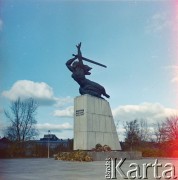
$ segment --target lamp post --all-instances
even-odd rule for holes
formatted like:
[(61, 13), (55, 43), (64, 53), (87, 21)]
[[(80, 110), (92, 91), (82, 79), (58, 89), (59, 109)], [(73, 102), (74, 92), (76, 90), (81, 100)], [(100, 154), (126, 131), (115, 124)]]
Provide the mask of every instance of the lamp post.
[(49, 143), (50, 139), (50, 130), (48, 130), (48, 159), (49, 157), (49, 151), (50, 141)]

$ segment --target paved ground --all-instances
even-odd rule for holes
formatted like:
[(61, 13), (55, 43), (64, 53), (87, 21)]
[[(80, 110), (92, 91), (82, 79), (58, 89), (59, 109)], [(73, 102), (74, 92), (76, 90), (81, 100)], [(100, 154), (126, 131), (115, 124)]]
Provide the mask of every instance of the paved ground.
[[(105, 161), (89, 162), (68, 162), (51, 159), (0, 159), (0, 180), (105, 180), (105, 171), (106, 169), (105, 165)], [(142, 176), (142, 164), (147, 163), (154, 163), (156, 159), (143, 159), (141, 160), (129, 160), (125, 161), (121, 167), (125, 174), (129, 170), (134, 169), (128, 166), (132, 163), (137, 163), (140, 167)], [(168, 163), (172, 163), (175, 167), (176, 174), (178, 171), (178, 159), (158, 159), (158, 162), (163, 164)], [(152, 180), (154, 179), (153, 174), (154, 172), (152, 167), (148, 171), (148, 179)], [(158, 169), (160, 176), (163, 170), (170, 169), (170, 165), (168, 168)], [(116, 175), (116, 179), (122, 179), (118, 173)], [(168, 175), (171, 173), (167, 174)]]

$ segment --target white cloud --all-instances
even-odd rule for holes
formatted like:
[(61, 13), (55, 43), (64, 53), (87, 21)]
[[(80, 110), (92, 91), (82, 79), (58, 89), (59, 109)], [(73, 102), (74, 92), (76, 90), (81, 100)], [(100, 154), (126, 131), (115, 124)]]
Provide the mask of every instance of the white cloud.
[(38, 101), (39, 104), (44, 105), (48, 105), (56, 103), (59, 99), (54, 96), (53, 89), (47, 84), (43, 82), (35, 82), (27, 80), (20, 80), (16, 82), (15, 82), (11, 88), (12, 89), (4, 91), (3, 90), (2, 95), (10, 100), (15, 100), (20, 97), (22, 99), (29, 98), (33, 98)]
[(136, 119), (145, 119), (150, 124), (152, 124), (158, 121), (165, 120), (166, 117), (170, 117), (169, 116), (178, 114), (178, 110), (169, 108), (165, 108), (165, 107), (158, 103), (146, 103), (146, 102), (139, 105), (130, 105), (120, 106), (112, 110), (113, 114), (113, 115), (116, 122), (126, 121), (130, 121)]
[(178, 68), (178, 65), (172, 65), (168, 66), (164, 66), (165, 70), (166, 69), (176, 70), (177, 72)]
[(67, 122), (66, 123), (60, 124), (49, 124), (51, 123), (37, 124), (36, 127), (37, 129), (45, 131), (51, 130), (49, 131), (59, 131), (68, 130), (72, 130), (73, 128), (73, 126)]
[(175, 31), (177, 31), (177, 28), (175, 28), (175, 23), (178, 22), (178, 19), (176, 18), (173, 19), (173, 18), (166, 13), (164, 12), (160, 13), (157, 13), (152, 16), (148, 21), (146, 26), (145, 29), (147, 33), (159, 33), (164, 30), (167, 29)]
[(3, 22), (1, 18), (0, 20), (0, 31), (2, 31), (3, 27)]
[(178, 110), (169, 108), (165, 108), (165, 107), (158, 103), (149, 103), (145, 102), (138, 105), (130, 105), (120, 106), (112, 110), (113, 116), (116, 123), (117, 130), (120, 140), (124, 140), (124, 134), (125, 130), (123, 126), (123, 124), (127, 121), (131, 121), (137, 119), (139, 123), (139, 120), (146, 120), (149, 129), (153, 134), (155, 124), (158, 122), (164, 121), (167, 117), (174, 115), (178, 115)]
[(178, 66), (176, 65), (173, 65), (164, 67), (166, 69), (171, 70), (172, 76), (171, 82), (173, 83), (177, 83), (178, 81)]
[(74, 109), (73, 106), (70, 106), (65, 109), (61, 110), (55, 110), (53, 115), (55, 116), (62, 117), (73, 117), (74, 110), (72, 109)]
[(54, 97), (52, 88), (50, 86), (43, 82), (35, 82), (27, 80), (20, 80), (16, 82), (15, 82), (11, 88), (10, 90), (4, 91), (3, 91), (2, 95), (7, 98), (11, 100), (15, 100), (20, 97), (21, 98), (28, 98), (32, 97), (36, 99), (55, 101), (55, 97)]
[(3, 132), (5, 128), (3, 118), (3, 109), (4, 108), (0, 107), (0, 138), (3, 134)]
[(178, 81), (178, 77), (173, 77), (175, 78), (172, 78), (171, 82), (173, 83), (177, 83)]
[(74, 99), (71, 97), (68, 96), (64, 98), (58, 98), (58, 100), (55, 106), (57, 107), (61, 107), (59, 108), (63, 107), (67, 105), (69, 105), (73, 104)]

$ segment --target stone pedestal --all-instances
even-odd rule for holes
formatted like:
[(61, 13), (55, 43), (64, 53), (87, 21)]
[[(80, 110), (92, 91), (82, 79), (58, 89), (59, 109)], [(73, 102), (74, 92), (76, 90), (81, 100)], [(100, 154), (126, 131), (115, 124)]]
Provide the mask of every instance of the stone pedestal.
[(89, 95), (83, 95), (75, 98), (74, 103), (74, 150), (90, 150), (95, 147), (96, 144), (106, 145), (110, 146), (112, 150), (121, 150), (121, 149), (113, 118), (110, 106), (108, 101)]

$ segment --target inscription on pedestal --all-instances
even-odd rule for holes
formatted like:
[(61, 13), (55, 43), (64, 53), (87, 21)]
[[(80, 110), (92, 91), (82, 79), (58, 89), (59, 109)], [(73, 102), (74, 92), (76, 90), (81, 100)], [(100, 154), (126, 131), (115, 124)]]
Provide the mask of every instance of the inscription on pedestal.
[(76, 110), (76, 114), (75, 112), (76, 116), (80, 116), (84, 115), (84, 109), (79, 109), (81, 110)]

